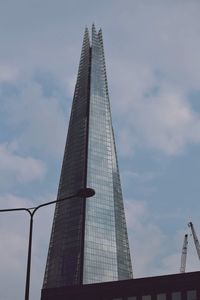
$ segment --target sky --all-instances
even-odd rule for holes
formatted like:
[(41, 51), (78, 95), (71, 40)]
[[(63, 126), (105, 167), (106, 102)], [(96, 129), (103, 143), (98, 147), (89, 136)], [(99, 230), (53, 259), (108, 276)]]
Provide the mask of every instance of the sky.
[[(190, 232), (187, 223), (192, 221), (200, 239), (199, 201), (200, 187), (200, 60), (200, 0), (194, 0), (57, 0), (20, 0), (16, 1), (0, 0), (0, 128), (0, 208), (31, 207), (55, 199), (57, 191), (74, 87), (77, 73), (84, 29), (95, 23), (97, 29), (102, 28), (103, 32), (109, 90), (126, 213), (134, 276), (139, 277), (154, 276), (179, 272), (182, 246), (184, 234)], [(13, 212), (0, 214), (0, 300), (23, 300), (26, 267), (29, 217), (23, 212)], [(43, 279), (54, 207), (46, 207), (37, 212), (34, 222), (32, 266), (31, 275), (31, 300), (38, 300)], [(187, 271), (194, 271), (200, 268), (192, 237), (189, 235)]]

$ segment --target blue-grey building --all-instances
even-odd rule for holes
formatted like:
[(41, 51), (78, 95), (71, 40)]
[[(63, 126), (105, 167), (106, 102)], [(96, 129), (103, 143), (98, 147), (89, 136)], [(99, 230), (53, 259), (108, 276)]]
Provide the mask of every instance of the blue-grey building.
[(55, 212), (44, 279), (43, 290), (68, 286), (132, 279), (132, 269), (121, 187), (113, 129), (108, 91), (102, 35), (101, 29), (97, 32), (93, 24), (92, 31), (92, 37), (90, 41), (88, 29), (85, 30), (78, 74), (74, 95), (64, 156), (57, 199), (64, 198), (77, 192), (80, 188), (89, 187), (95, 189), (96, 193), (94, 197), (87, 199), (76, 198), (57, 204)]
[(132, 279), (132, 270), (121, 188), (111, 116), (106, 74), (102, 36), (101, 29), (98, 33), (93, 25), (91, 42), (87, 28), (85, 32), (80, 63), (74, 96), (60, 180), (58, 195), (58, 200), (74, 194), (81, 188), (88, 187), (95, 189), (96, 193), (94, 197), (86, 199), (78, 197), (61, 202), (56, 206), (43, 287), (41, 295), (41, 300), (158, 300), (200, 300), (200, 272), (184, 273), (153, 277)]

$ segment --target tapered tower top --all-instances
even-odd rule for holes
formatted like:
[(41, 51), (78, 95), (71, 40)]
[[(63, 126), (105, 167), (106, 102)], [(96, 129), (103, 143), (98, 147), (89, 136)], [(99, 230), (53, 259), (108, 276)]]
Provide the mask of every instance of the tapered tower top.
[(101, 29), (97, 32), (93, 23), (91, 40), (90, 42), (88, 27), (85, 30), (78, 73), (71, 113), (58, 191), (58, 199), (76, 193), (79, 189), (87, 186), (95, 189), (96, 195), (91, 199), (77, 198), (57, 204), (55, 212), (44, 280), (43, 290), (65, 286), (110, 281), (128, 279), (132, 278), (132, 270), (123, 203), (116, 149), (112, 125), (110, 106), (108, 92), (102, 34)]

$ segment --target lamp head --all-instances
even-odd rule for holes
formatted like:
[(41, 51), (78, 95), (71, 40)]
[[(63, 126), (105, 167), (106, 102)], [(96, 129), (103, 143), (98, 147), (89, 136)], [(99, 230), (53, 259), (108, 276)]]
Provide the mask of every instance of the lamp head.
[(77, 193), (77, 195), (78, 197), (87, 198), (91, 197), (95, 195), (95, 190), (91, 188), (81, 188)]

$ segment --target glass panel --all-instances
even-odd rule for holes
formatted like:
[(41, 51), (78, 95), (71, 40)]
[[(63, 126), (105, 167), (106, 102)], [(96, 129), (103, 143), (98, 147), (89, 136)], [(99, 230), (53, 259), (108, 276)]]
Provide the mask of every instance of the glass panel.
[(99, 282), (113, 281), (132, 278), (131, 264), (128, 243), (124, 213), (123, 202), (115, 149), (111, 118), (110, 108), (105, 71), (103, 48), (100, 33), (97, 34), (93, 28), (92, 39), (91, 66), (91, 77), (89, 115), (88, 159), (87, 164), (87, 185), (95, 189), (96, 193), (92, 199), (87, 199), (86, 204), (85, 231), (84, 256), (84, 266), (83, 283), (87, 284)]
[(151, 295), (144, 295), (143, 297), (142, 295), (142, 300), (151, 300)]
[(181, 300), (181, 292), (175, 292), (173, 293), (172, 294), (172, 300)]
[(166, 300), (166, 294), (162, 293), (163, 294), (158, 294), (157, 296), (157, 300)]
[[(57, 203), (55, 211), (51, 237), (43, 288), (49, 288), (70, 285), (76, 285), (80, 283), (81, 269), (80, 257), (81, 243), (81, 236), (83, 228), (83, 199), (79, 197), (70, 200)], [(79, 72), (73, 102), (67, 139), (64, 156), (58, 192), (58, 199), (67, 197), (67, 196), (75, 194), (79, 189), (85, 185), (85, 163), (86, 151), (87, 121), (88, 85), (88, 78), (90, 70), (90, 46), (88, 34), (86, 33), (83, 45), (81, 59), (82, 61), (79, 68)]]
[(197, 300), (197, 295), (196, 290), (190, 290), (192, 291), (187, 291), (187, 300)]
[[(92, 200), (88, 199), (86, 203), (85, 237), (84, 262), (84, 284), (118, 280), (115, 223), (114, 206), (113, 187), (111, 147), (111, 128), (110, 111), (108, 107), (108, 98), (106, 92), (106, 86), (103, 62), (103, 57), (102, 46), (99, 40), (98, 34), (93, 30), (92, 37), (92, 49), (90, 99), (90, 108), (88, 151), (87, 180), (87, 185), (95, 189), (96, 193)], [(108, 133), (106, 130), (108, 126)]]
[(136, 300), (138, 299), (134, 296), (130, 296), (132, 297), (128, 297), (127, 300)]

